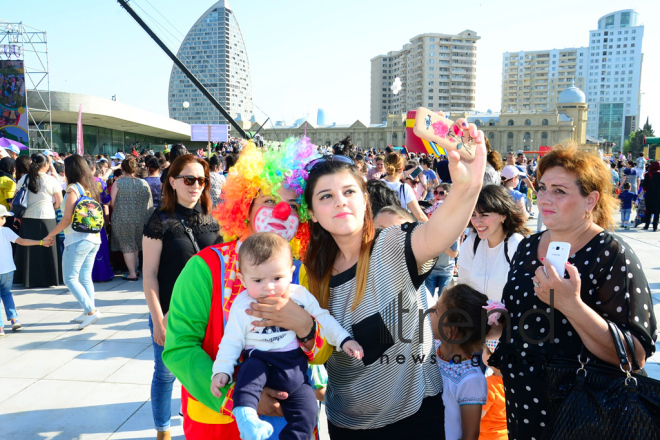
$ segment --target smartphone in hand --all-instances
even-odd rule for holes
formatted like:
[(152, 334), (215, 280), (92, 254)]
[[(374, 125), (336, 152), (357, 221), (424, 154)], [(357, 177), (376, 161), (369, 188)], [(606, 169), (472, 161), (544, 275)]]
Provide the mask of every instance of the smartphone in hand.
[[(549, 245), (546, 257), (545, 258), (550, 262), (557, 272), (562, 279), (565, 275), (565, 266), (568, 261), (570, 251), (571, 247), (571, 244), (566, 242), (551, 242)], [(547, 272), (544, 267), (546, 274), (547, 277)]]
[(419, 107), (416, 112), (415, 123), (413, 129), (414, 134), (423, 139), (434, 143), (438, 146), (446, 150), (456, 150), (465, 160), (472, 160), (475, 156), (477, 142), (469, 133), (467, 126), (461, 127), (453, 121), (427, 108)]

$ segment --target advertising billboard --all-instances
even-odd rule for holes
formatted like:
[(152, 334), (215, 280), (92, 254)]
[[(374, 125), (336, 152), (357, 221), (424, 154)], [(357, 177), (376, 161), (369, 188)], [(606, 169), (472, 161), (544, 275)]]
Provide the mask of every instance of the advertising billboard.
[(0, 137), (4, 137), (20, 142), (28, 147), (28, 127), (25, 82), (24, 64), (23, 60), (0, 60)]

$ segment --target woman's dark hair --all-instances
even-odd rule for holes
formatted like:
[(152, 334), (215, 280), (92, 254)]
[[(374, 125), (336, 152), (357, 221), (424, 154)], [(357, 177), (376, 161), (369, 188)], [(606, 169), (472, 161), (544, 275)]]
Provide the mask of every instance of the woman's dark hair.
[(10, 157), (5, 157), (0, 160), (0, 175), (4, 175), (13, 179), (16, 168), (16, 160)]
[(451, 339), (457, 340), (467, 339), (458, 346), (468, 353), (474, 353), (480, 351), (482, 344), (482, 324), (486, 329), (486, 334), (490, 328), (490, 325), (482, 320), (487, 320), (487, 315), (486, 310), (482, 308), (487, 305), (488, 297), (474, 289), (466, 284), (458, 284), (443, 291), (439, 299), (444, 307), (444, 322), (439, 322), (438, 326), (445, 323), (460, 324), (460, 326), (452, 327), (442, 327), (446, 335), (451, 329), (455, 329), (460, 333), (452, 335)]
[(20, 180), (24, 175), (28, 174), (30, 166), (32, 161), (31, 157), (27, 156), (19, 156), (16, 160), (16, 181)]
[[(162, 192), (161, 211), (168, 213), (174, 213), (177, 201), (175, 192), (170, 183), (169, 178), (179, 176), (184, 167), (190, 163), (198, 163), (203, 167), (205, 177), (210, 180), (210, 172), (209, 167), (206, 161), (191, 154), (186, 154), (178, 157), (169, 168), (167, 176), (163, 183)], [(200, 201), (204, 214), (210, 213), (212, 208), (212, 202), (210, 192), (210, 181), (204, 188), (201, 196)]]
[(122, 169), (118, 168), (113, 170), (113, 176), (115, 179), (119, 177), (123, 174)]
[(61, 175), (65, 170), (65, 167), (63, 163), (54, 163), (53, 166), (57, 174)]
[(333, 155), (342, 155), (350, 157), (355, 158), (354, 146), (352, 142), (351, 135), (347, 136), (339, 142), (333, 145)]
[(131, 156), (123, 160), (121, 164), (121, 170), (125, 173), (129, 175), (133, 175), (135, 173), (137, 166), (137, 162), (135, 158)]
[(400, 206), (400, 201), (397, 193), (387, 186), (383, 181), (377, 180), (369, 180), (367, 183), (367, 192), (369, 193), (369, 197), (372, 213), (378, 213), (384, 206), (395, 205)]
[(148, 168), (150, 173), (159, 170), (160, 168), (159, 160), (154, 156), (150, 156), (152, 157), (148, 157), (145, 161), (146, 168)]
[[(309, 289), (316, 297), (323, 308), (327, 308), (329, 299), (329, 283), (332, 272), (332, 268), (339, 251), (337, 244), (331, 234), (318, 223), (309, 219), (310, 241), (303, 261), (308, 271)], [(375, 234), (371, 206), (367, 198), (364, 216), (364, 221), (361, 246), (356, 269), (356, 288), (351, 310), (355, 309), (360, 302), (365, 292), (372, 244)], [(351, 175), (363, 193), (368, 196), (367, 185), (362, 176), (355, 165), (343, 162), (328, 160), (311, 171), (307, 180), (304, 195), (309, 210), (313, 211), (314, 192), (316, 184), (321, 177), (344, 172)]]
[(76, 153), (64, 159), (65, 175), (68, 185), (79, 183), (87, 192), (91, 193), (93, 199), (100, 202), (98, 187), (86, 159)]
[(181, 156), (189, 153), (183, 144), (174, 144), (171, 149), (170, 152), (169, 160), (172, 164), (179, 156)]
[(228, 172), (236, 163), (239, 157), (235, 154), (229, 154), (225, 157), (226, 169)]
[(213, 155), (209, 160), (209, 164), (211, 169), (221, 168), (223, 162), (221, 156), (217, 155)]
[(93, 174), (95, 167), (96, 169), (96, 164), (93, 158), (89, 157), (89, 155), (86, 155), (85, 159), (90, 170)]
[[(491, 184), (483, 187), (480, 193), (475, 207), (475, 211), (481, 214), (486, 213), (495, 213), (506, 216), (502, 226), (506, 236), (509, 236), (514, 233), (519, 233), (525, 236), (531, 235), (531, 230), (525, 224), (525, 219), (521, 210), (517, 207), (513, 198), (509, 191), (504, 186)], [(469, 228), (476, 230), (470, 221)]]
[(47, 160), (45, 156), (39, 153), (34, 153), (31, 157), (32, 161), (30, 165), (28, 172), (28, 188), (32, 193), (37, 194), (40, 188), (41, 183), (41, 179), (39, 177), (39, 171), (47, 164)]

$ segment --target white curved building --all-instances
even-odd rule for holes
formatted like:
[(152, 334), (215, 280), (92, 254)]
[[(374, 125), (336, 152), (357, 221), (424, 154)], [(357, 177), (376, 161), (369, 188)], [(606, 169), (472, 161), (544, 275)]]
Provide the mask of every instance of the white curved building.
[[(192, 27), (184, 39), (177, 56), (220, 103), (233, 118), (240, 116), (242, 120), (248, 120), (253, 114), (251, 77), (247, 52), (238, 23), (227, 1), (220, 0), (207, 10)], [(170, 77), (168, 100), (170, 118), (191, 124), (212, 124), (227, 123), (224, 117), (192, 83), (175, 64)], [(184, 109), (183, 102), (189, 102), (189, 107)]]

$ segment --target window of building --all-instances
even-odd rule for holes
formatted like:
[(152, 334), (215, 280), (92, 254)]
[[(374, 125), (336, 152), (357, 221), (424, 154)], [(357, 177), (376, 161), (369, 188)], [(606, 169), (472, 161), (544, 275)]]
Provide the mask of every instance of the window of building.
[(507, 134), (507, 138), (509, 139), (513, 139), (514, 135), (513, 136), (513, 132), (508, 132)]
[(514, 125), (514, 121), (510, 119), (507, 124), (508, 126), (512, 126)]
[(542, 125), (545, 126), (549, 125), (548, 124), (548, 120), (547, 119), (543, 119), (542, 121)]
[(529, 126), (531, 126), (531, 121), (530, 119), (526, 119), (524, 123), (524, 125)]

